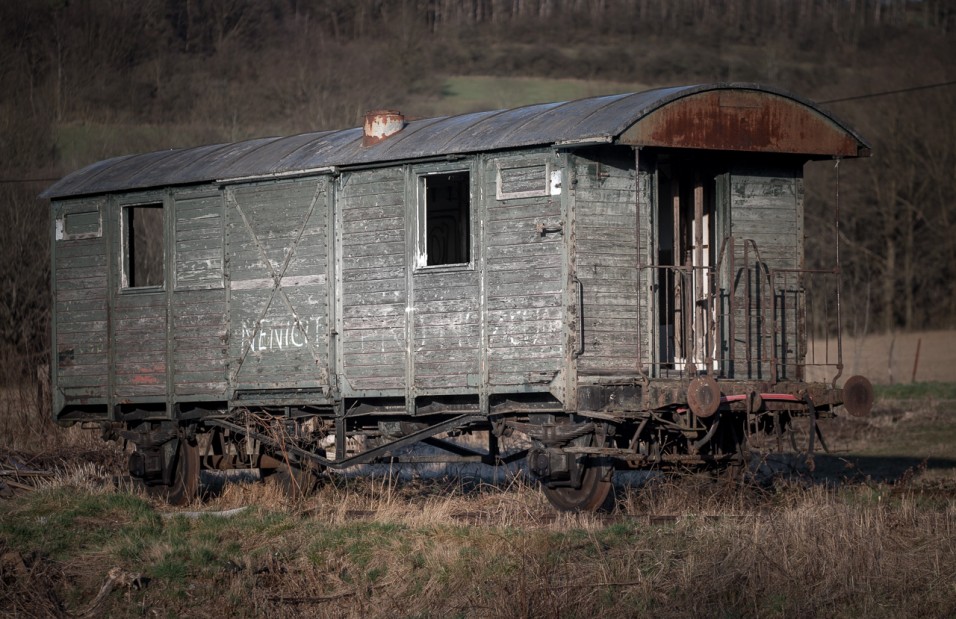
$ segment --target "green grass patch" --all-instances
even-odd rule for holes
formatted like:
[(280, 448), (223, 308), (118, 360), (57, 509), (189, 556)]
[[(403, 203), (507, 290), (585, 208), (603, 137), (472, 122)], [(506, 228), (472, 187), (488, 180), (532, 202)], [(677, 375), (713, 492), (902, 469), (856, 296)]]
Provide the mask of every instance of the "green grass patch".
[[(102, 612), (113, 615), (332, 615), (345, 608), (370, 617), (415, 616), (697, 616), (896, 616), (897, 612), (864, 612), (876, 608), (896, 610), (915, 608), (922, 614), (945, 616), (956, 564), (948, 505), (940, 504), (917, 509), (912, 495), (896, 493), (893, 486), (860, 486), (825, 492), (796, 485), (782, 487), (786, 502), (764, 494), (752, 511), (733, 501), (726, 511), (747, 511), (725, 519), (683, 518), (664, 528), (626, 519), (603, 524), (585, 519), (553, 528), (534, 514), (523, 525), (506, 515), (505, 526), (462, 526), (441, 515), (427, 524), (407, 524), (390, 503), (382, 521), (342, 521), (327, 514), (313, 517), (289, 508), (251, 508), (233, 518), (158, 516), (153, 505), (125, 494), (94, 494), (75, 489), (43, 490), (0, 504), (0, 544), (4, 582), (17, 598), (0, 596), (0, 614), (26, 614), (23, 607), (4, 606), (4, 599), (27, 599), (38, 570), (44, 569), (69, 614), (79, 613), (94, 598), (113, 567), (145, 576), (144, 589), (113, 590)], [(801, 586), (822, 573), (834, 575), (825, 591)], [(12, 550), (32, 567), (20, 578)], [(862, 591), (856, 582), (871, 583)]]
[[(920, 459), (944, 459), (952, 462), (947, 468), (956, 468), (956, 425), (931, 419), (900, 422), (896, 424), (896, 430), (888, 433), (881, 441), (872, 441), (857, 452), (861, 455), (874, 456), (897, 457), (917, 464)], [(942, 466), (944, 462), (933, 462), (936, 467)]]
[(125, 556), (135, 555), (128, 549), (156, 536), (161, 529), (161, 523), (146, 501), (131, 495), (118, 493), (104, 494), (89, 494), (65, 487), (51, 490), (42, 490), (33, 493), (19, 502), (0, 506), (0, 536), (15, 548), (29, 548), (55, 558), (68, 556), (83, 549), (95, 549), (109, 546), (120, 548)]
[(441, 108), (451, 114), (488, 110), (512, 108), (530, 104), (571, 100), (593, 96), (646, 90), (646, 85), (596, 80), (560, 79), (525, 77), (457, 76), (446, 79)]
[(956, 383), (950, 382), (917, 382), (919, 383), (884, 385), (874, 385), (874, 393), (877, 399), (905, 400), (956, 400)]
[[(132, 154), (231, 141), (275, 133), (275, 130), (245, 127), (240, 135), (226, 135), (221, 127), (206, 125), (178, 124), (120, 123), (75, 122), (55, 126), (54, 137), (59, 160), (66, 169), (76, 169), (96, 161), (125, 154)], [(426, 115), (449, 115), (480, 111), (510, 108), (537, 103), (564, 101), (599, 95), (641, 91), (649, 88), (644, 84), (599, 80), (561, 79), (528, 77), (455, 76), (445, 80), (441, 98), (436, 102), (419, 104), (417, 108)]]
[(180, 557), (176, 556), (175, 552), (163, 557), (163, 558), (151, 568), (150, 572), (154, 578), (162, 579), (174, 583), (182, 584), (189, 573), (188, 564)]
[[(55, 129), (55, 144), (59, 160), (66, 169), (75, 169), (96, 161), (118, 156), (230, 141), (217, 128), (184, 124), (115, 123), (71, 123), (58, 125)], [(243, 139), (250, 136), (242, 135), (236, 139)]]
[(404, 528), (398, 525), (369, 522), (360, 522), (337, 527), (323, 528), (315, 532), (308, 547), (307, 553), (313, 563), (319, 565), (334, 563), (344, 559), (363, 569), (368, 567), (376, 556), (377, 552), (384, 548), (400, 548), (403, 542), (402, 537)]

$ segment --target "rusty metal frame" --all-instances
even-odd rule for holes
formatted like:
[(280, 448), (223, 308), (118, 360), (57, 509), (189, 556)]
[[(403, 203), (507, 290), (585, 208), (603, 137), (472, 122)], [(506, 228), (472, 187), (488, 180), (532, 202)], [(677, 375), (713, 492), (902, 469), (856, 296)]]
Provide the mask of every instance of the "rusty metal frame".
[[(740, 308), (737, 303), (738, 283), (735, 276), (737, 267), (736, 254), (738, 246), (742, 247), (743, 261), (741, 268), (745, 275), (743, 283), (746, 302), (744, 309), (747, 321), (755, 323), (746, 329), (746, 363), (766, 363), (770, 386), (781, 382), (779, 340), (783, 319), (778, 297), (780, 279), (797, 275), (796, 302), (792, 311), (797, 349), (793, 366), (799, 379), (803, 381), (805, 369), (808, 365), (842, 367), (842, 352), (838, 352), (837, 363), (830, 363), (829, 353), (820, 363), (813, 354), (809, 360), (805, 341), (809, 339), (805, 276), (834, 276), (839, 284), (840, 269), (771, 268), (763, 260), (755, 241), (751, 239), (738, 240), (730, 234), (723, 239), (714, 266), (695, 266), (642, 264), (637, 271), (672, 272), (684, 282), (683, 287), (693, 284), (692, 280), (707, 281), (706, 293), (693, 308), (695, 328), (706, 321), (703, 337), (704, 351), (697, 351), (698, 342), (693, 338), (686, 338), (683, 357), (689, 361), (698, 358), (704, 363), (706, 374), (714, 376), (718, 362), (735, 367), (737, 326), (735, 318)], [(728, 299), (726, 312), (717, 314), (717, 301), (722, 289), (720, 278), (728, 266), (731, 270), (726, 292)], [(715, 356), (714, 350), (720, 346), (721, 336), (720, 325), (726, 321), (727, 355)], [(675, 366), (673, 373), (680, 381), (689, 377), (684, 370)], [(837, 341), (842, 341), (842, 317), (837, 316)]]
[[(266, 444), (283, 449), (301, 458), (335, 470), (344, 469), (354, 465), (371, 463), (395, 450), (421, 442), (425, 442), (439, 434), (479, 424), (487, 424), (487, 417), (479, 414), (465, 414), (449, 418), (385, 444), (344, 459), (331, 460), (308, 449), (302, 448), (290, 441), (279, 444), (274, 437), (222, 418), (206, 419), (205, 424), (230, 430), (238, 434), (246, 436)], [(504, 460), (496, 456), (491, 464)], [(481, 453), (468, 450), (470, 456)], [(444, 442), (432, 442), (440, 447)]]

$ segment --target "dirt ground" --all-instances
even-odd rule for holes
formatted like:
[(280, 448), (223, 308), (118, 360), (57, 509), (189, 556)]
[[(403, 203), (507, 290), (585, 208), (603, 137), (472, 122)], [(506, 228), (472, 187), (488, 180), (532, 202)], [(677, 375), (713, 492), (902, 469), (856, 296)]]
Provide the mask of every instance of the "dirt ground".
[[(926, 331), (920, 332), (873, 335), (859, 338), (845, 335), (843, 348), (844, 376), (863, 374), (875, 384), (892, 384), (918, 382), (956, 382), (956, 331)], [(819, 358), (827, 348), (824, 342), (816, 341), (809, 345)], [(814, 380), (824, 379), (816, 368), (810, 368), (808, 377)], [(836, 360), (836, 344), (832, 340), (829, 344), (829, 357)]]

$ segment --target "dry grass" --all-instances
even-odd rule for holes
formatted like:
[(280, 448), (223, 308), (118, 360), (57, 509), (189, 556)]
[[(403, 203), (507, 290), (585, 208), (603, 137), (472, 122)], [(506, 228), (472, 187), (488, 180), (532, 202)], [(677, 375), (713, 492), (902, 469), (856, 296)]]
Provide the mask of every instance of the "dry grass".
[[(76, 485), (41, 490), (26, 499), (0, 507), (5, 593), (0, 595), (0, 608), (10, 613), (45, 614), (54, 605), (69, 612), (88, 607), (113, 570), (142, 577), (104, 599), (101, 611), (116, 614), (146, 613), (348, 617), (545, 616), (831, 616), (951, 616), (956, 610), (956, 509), (952, 497), (929, 499), (914, 489), (878, 485), (837, 488), (778, 480), (771, 487), (737, 486), (699, 477), (661, 478), (623, 496), (615, 516), (554, 514), (525, 482), (467, 488), (443, 479), (408, 482), (377, 478), (330, 478), (315, 497), (291, 503), (267, 484), (230, 484), (217, 498), (184, 509), (217, 512), (236, 506), (251, 506), (233, 517), (158, 518), (170, 509), (123, 493), (93, 491)], [(34, 583), (50, 588), (39, 596)]]
[[(817, 458), (858, 467), (808, 476), (800, 467), (783, 467), (753, 483), (739, 484), (707, 476), (648, 476), (618, 491), (618, 510), (610, 516), (556, 513), (522, 472), (508, 469), (482, 478), (469, 468), (451, 470), (370, 468), (361, 475), (327, 475), (315, 496), (292, 500), (271, 483), (226, 483), (205, 475), (206, 496), (186, 508), (174, 509), (113, 483), (124, 464), (118, 450), (86, 450), (99, 440), (73, 430), (31, 454), (27, 449), (39, 430), (25, 431), (6, 441), (4, 458), (51, 472), (0, 505), (0, 614), (13, 616), (194, 615), (361, 617), (639, 616), (838, 617), (955, 616), (956, 604), (956, 468), (950, 454), (956, 419), (944, 403), (882, 400), (872, 418), (830, 421), (827, 434), (837, 454)], [(865, 464), (894, 462), (904, 453), (904, 466), (883, 477), (859, 472)], [(36, 408), (23, 419), (41, 425)]]
[[(956, 382), (956, 330), (871, 335), (864, 337), (855, 337), (845, 334), (843, 343), (844, 377), (862, 373), (875, 384), (908, 383), (913, 382), (915, 366), (915, 382)], [(820, 362), (827, 358), (835, 364), (837, 357), (836, 342), (831, 340), (828, 347), (824, 341), (816, 341), (809, 344), (813, 353)], [(832, 376), (832, 370), (823, 371), (817, 368), (808, 368), (808, 378), (812, 380), (829, 380)]]
[(77, 426), (67, 428), (55, 425), (49, 411), (49, 404), (35, 384), (27, 382), (17, 386), (0, 388), (0, 469), (5, 473), (0, 479), (0, 499), (36, 487), (75, 486), (84, 491), (96, 491), (114, 488), (113, 479), (125, 470), (127, 456), (119, 445), (101, 441), (97, 433)]
[(40, 389), (35, 382), (25, 381), (15, 385), (0, 386), (0, 452), (41, 453), (60, 453), (70, 450), (96, 450), (101, 442), (96, 435), (77, 426), (68, 428), (59, 426), (53, 422), (47, 393)]

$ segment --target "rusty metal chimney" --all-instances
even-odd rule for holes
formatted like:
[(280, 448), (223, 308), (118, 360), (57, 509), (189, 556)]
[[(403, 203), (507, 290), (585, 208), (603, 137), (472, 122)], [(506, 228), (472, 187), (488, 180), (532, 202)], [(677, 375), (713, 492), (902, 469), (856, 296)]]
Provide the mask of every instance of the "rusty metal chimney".
[(405, 125), (405, 118), (399, 111), (387, 110), (373, 110), (366, 112), (363, 130), (363, 139), (362, 143), (363, 147), (374, 145), (386, 139), (390, 136), (402, 130)]

